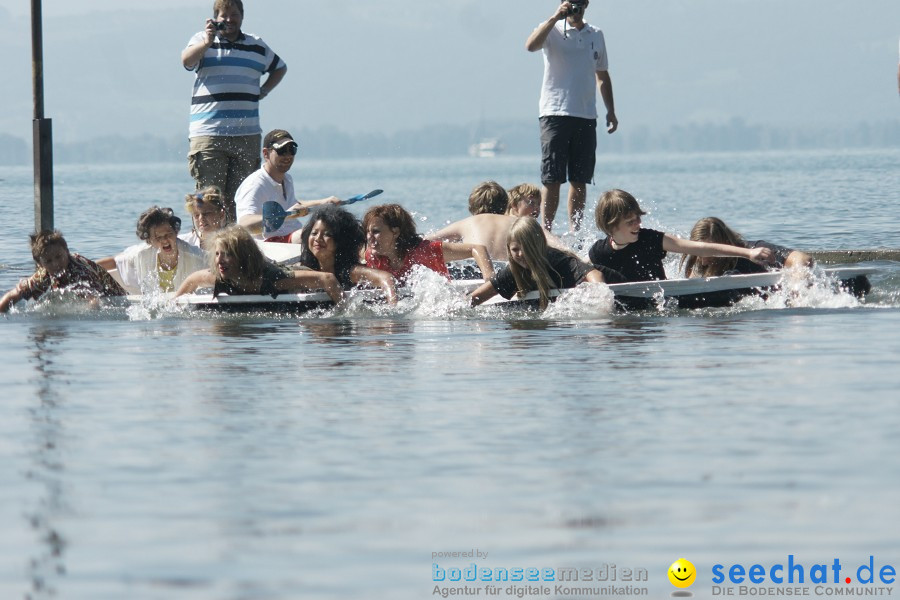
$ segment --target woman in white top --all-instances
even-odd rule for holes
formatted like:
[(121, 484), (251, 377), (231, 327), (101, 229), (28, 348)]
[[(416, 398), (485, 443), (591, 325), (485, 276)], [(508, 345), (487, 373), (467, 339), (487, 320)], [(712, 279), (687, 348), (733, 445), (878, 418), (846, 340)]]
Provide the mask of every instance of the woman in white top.
[(128, 290), (144, 293), (175, 291), (188, 276), (194, 272), (206, 268), (206, 255), (199, 247), (193, 246), (177, 237), (181, 224), (181, 219), (173, 214), (172, 209), (153, 206), (141, 214), (138, 220), (136, 234), (144, 242), (128, 248), (114, 257), (102, 259), (97, 263), (108, 270), (117, 269), (119, 278)]

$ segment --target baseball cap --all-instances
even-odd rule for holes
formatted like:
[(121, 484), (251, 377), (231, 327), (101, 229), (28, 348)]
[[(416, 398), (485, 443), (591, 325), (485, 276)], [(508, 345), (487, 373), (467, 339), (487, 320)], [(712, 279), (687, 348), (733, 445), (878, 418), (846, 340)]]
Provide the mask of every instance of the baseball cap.
[(297, 144), (289, 132), (282, 129), (276, 129), (267, 133), (263, 142), (263, 147), (267, 148), (280, 149), (290, 144)]

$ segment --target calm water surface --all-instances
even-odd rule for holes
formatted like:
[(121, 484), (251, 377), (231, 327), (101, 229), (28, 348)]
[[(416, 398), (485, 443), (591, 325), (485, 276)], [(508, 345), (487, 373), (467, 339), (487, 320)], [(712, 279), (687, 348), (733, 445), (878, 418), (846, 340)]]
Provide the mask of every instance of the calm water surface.
[[(894, 524), (900, 519), (900, 418), (896, 400), (900, 379), (900, 264), (881, 261), (873, 295), (862, 305), (847, 297), (811, 292), (789, 307), (777, 302), (719, 310), (622, 315), (563, 311), (556, 316), (469, 313), (448, 303), (399, 312), (329, 315), (308, 318), (206, 317), (114, 311), (87, 315), (66, 307), (0, 317), (0, 368), (5, 390), (0, 408), (0, 598), (118, 599), (122, 598), (433, 598), (432, 567), (590, 567), (647, 568), (649, 597), (669, 597), (666, 569), (679, 556), (690, 558), (699, 570), (694, 597), (709, 597), (712, 565), (785, 562), (789, 553), (806, 562), (900, 564)], [(590, 198), (613, 186), (631, 190), (652, 211), (647, 224), (684, 235), (700, 216), (720, 215), (748, 236), (808, 249), (900, 247), (898, 152), (623, 157), (602, 160)], [(533, 179), (535, 159), (510, 157), (495, 161), (303, 162), (296, 167), (298, 194), (347, 196), (381, 186), (385, 199), (413, 208), (423, 231), (462, 216), (468, 191), (488, 177), (508, 186)], [(96, 258), (132, 244), (134, 219), (149, 204), (172, 205), (182, 216), (181, 199), (191, 183), (181, 164), (143, 167), (59, 167), (56, 174), (57, 223), (74, 250)], [(0, 169), (0, 283), (5, 291), (31, 270), (26, 236), (33, 222), (29, 170)], [(488, 551), (488, 558), (433, 558), (432, 552)]]

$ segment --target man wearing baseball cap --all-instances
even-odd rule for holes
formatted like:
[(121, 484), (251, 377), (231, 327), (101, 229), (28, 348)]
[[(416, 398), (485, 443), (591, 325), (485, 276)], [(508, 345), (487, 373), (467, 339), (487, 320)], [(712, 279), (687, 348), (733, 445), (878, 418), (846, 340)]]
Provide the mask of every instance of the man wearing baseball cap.
[(289, 212), (304, 209), (327, 203), (339, 203), (340, 199), (333, 196), (319, 200), (299, 201), (295, 199), (292, 176), (288, 173), (294, 161), (299, 146), (290, 133), (282, 129), (275, 129), (266, 134), (262, 147), (263, 162), (262, 167), (248, 176), (238, 188), (235, 197), (238, 224), (244, 227), (257, 239), (269, 241), (299, 243), (301, 224), (297, 219), (286, 219), (279, 229), (271, 232), (263, 232), (262, 216), (264, 203), (270, 201), (278, 202), (284, 210)]

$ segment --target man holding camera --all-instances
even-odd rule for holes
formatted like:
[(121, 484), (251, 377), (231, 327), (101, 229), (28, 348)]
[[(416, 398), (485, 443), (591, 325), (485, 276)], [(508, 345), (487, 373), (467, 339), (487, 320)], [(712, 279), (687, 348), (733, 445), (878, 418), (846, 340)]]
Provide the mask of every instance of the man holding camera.
[(561, 184), (568, 179), (570, 185), (568, 197), (569, 230), (579, 230), (584, 211), (587, 183), (593, 179), (596, 149), (596, 90), (598, 86), (606, 109), (606, 122), (608, 134), (616, 131), (618, 124), (616, 116), (605, 42), (602, 31), (584, 21), (584, 12), (590, 0), (567, 0), (562, 2), (552, 16), (533, 31), (525, 45), (529, 52), (543, 50), (544, 75), (540, 101), (540, 115), (542, 158), (541, 176), (542, 186), (541, 212), (543, 225), (550, 232), (558, 206)]
[[(285, 63), (260, 37), (240, 31), (244, 14), (242, 0), (214, 0), (214, 19), (207, 19), (205, 29), (193, 36), (182, 53), (182, 61), (185, 68), (196, 72), (190, 114), (190, 136), (189, 168), (198, 190), (210, 185), (217, 185), (223, 191), (228, 219), (234, 223), (236, 216), (234, 199), (237, 188), (246, 177), (260, 167), (261, 130), (259, 120), (259, 100), (267, 96), (282, 80), (287, 70)], [(269, 74), (261, 84), (263, 72)]]

